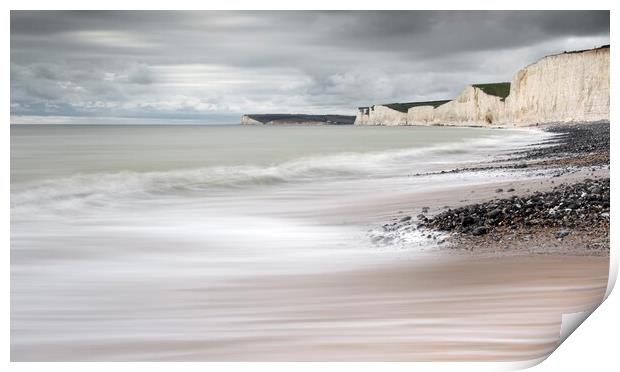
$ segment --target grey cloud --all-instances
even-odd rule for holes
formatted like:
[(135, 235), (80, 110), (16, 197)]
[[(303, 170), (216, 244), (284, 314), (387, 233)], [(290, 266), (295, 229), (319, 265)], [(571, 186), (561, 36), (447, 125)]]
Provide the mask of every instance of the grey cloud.
[(240, 12), (202, 11), (180, 12), (158, 11), (11, 11), (11, 113), (13, 118), (57, 117), (116, 118), (206, 121), (230, 119), (244, 112), (308, 112), (353, 113), (356, 106), (379, 102), (451, 98), (467, 83), (506, 80), (519, 68), (545, 55), (571, 49), (589, 48), (609, 42), (609, 11), (332, 11)]
[(132, 66), (127, 73), (127, 81), (130, 83), (146, 85), (154, 83), (156, 78), (150, 69), (149, 65), (143, 64), (137, 64)]

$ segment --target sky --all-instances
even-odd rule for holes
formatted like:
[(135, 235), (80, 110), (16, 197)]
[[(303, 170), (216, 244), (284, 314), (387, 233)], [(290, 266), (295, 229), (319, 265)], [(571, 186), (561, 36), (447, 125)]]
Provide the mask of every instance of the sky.
[(299, 113), (356, 115), (356, 107), (382, 103), (453, 99), (467, 84), (509, 81), (518, 70), (546, 55), (609, 44), (610, 11), (196, 11), (11, 11), (11, 123), (88, 124), (157, 124), (162, 123), (215, 124), (238, 123), (243, 113)]

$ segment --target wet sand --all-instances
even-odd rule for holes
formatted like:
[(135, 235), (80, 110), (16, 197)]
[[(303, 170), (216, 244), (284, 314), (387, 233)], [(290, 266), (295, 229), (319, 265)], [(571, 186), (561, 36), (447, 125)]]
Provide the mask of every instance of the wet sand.
[[(552, 351), (558, 343), (562, 314), (589, 310), (602, 300), (607, 283), (608, 258), (538, 256), (533, 257), (425, 257), (398, 267), (343, 273), (328, 277), (304, 277), (267, 281), (258, 286), (260, 291), (251, 290), (243, 307), (255, 309), (248, 315), (260, 318), (260, 327), (272, 331), (274, 345), (259, 352), (252, 351), (253, 342), (239, 344), (243, 360), (311, 360), (355, 361), (509, 361), (537, 359)], [(287, 334), (286, 340), (277, 341), (279, 330)], [(247, 285), (251, 288), (256, 283), (240, 283), (241, 288)], [(239, 356), (229, 355), (225, 357), (235, 359)], [(274, 305), (281, 309), (273, 312)], [(213, 354), (207, 359), (218, 358)]]
[(209, 319), (177, 319), (178, 323), (192, 321), (203, 333), (202, 339), (155, 340), (149, 341), (128, 339), (120, 344), (77, 345), (70, 341), (28, 346), (27, 351), (14, 344), (12, 354), (15, 359), (41, 360), (60, 359), (65, 360), (266, 361), (515, 361), (536, 359), (553, 351), (559, 339), (562, 314), (589, 310), (603, 299), (607, 281), (608, 259), (601, 257), (539, 256), (488, 257), (439, 256), (429, 255), (395, 266), (371, 268), (359, 271), (344, 271), (331, 275), (275, 276), (257, 280), (237, 281), (217, 290), (197, 287), (191, 295), (203, 299), (204, 309), (195, 309), (196, 318), (207, 312)]

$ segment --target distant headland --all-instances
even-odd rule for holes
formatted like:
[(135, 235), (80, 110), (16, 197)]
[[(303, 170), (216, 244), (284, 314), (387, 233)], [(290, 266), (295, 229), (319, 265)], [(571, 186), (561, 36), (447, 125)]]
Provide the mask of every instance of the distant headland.
[(297, 125), (302, 124), (306, 125), (310, 124), (319, 125), (349, 125), (354, 124), (356, 116), (334, 115), (318, 115), (296, 114), (245, 114), (241, 120), (241, 124), (258, 125), (272, 125), (276, 124), (285, 125)]

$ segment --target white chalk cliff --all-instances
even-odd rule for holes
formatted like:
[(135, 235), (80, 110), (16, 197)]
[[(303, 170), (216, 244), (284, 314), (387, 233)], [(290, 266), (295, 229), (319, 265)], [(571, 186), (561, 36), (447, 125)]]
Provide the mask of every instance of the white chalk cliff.
[[(609, 67), (609, 46), (599, 48), (548, 56), (526, 67), (517, 73), (510, 83), (470, 85), (455, 99), (445, 103), (437, 102), (431, 104), (421, 103), (412, 103), (397, 105), (378, 105), (360, 108), (355, 121), (355, 125), (444, 125), (509, 126), (523, 126), (544, 123), (609, 121), (610, 86)], [(409, 106), (406, 113), (388, 106), (400, 108)]]
[(412, 125), (435, 125), (439, 124), (456, 125), (478, 125), (476, 126), (488, 125), (497, 121), (504, 111), (504, 103), (501, 97), (485, 93), (481, 88), (474, 86), (468, 86), (457, 98), (433, 109), (429, 110), (429, 106), (413, 107), (408, 110), (407, 117), (407, 124)]
[(354, 124), (359, 125), (407, 125), (407, 113), (399, 111), (383, 105), (373, 105), (375, 106), (360, 108), (358, 111)]
[(609, 120), (610, 94), (610, 49), (607, 47), (578, 52), (567, 53), (548, 56), (518, 72), (512, 81), (510, 93), (506, 100), (506, 112), (501, 121), (505, 124), (513, 123), (518, 125), (555, 122), (583, 122)]
[(248, 115), (243, 115), (241, 119), (241, 124), (246, 125), (263, 125), (263, 123), (254, 119)]

